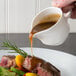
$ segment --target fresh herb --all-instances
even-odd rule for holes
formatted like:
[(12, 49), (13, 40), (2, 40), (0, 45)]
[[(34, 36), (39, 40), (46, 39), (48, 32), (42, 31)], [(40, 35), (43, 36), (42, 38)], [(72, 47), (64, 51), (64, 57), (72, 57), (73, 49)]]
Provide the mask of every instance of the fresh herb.
[(27, 55), (27, 53), (21, 49), (16, 46), (17, 45), (10, 43), (12, 42), (6, 41), (4, 43), (3, 41), (2, 47), (6, 47), (11, 50), (14, 50), (15, 51), (14, 54), (15, 52), (18, 53), (24, 57), (28, 56)]

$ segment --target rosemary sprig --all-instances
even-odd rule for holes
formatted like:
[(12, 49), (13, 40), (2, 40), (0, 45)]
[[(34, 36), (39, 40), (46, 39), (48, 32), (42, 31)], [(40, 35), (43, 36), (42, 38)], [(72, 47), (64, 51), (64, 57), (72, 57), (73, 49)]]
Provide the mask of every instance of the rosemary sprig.
[(2, 47), (6, 47), (11, 50), (13, 50), (17, 53), (18, 53), (24, 57), (28, 56), (27, 55), (27, 53), (21, 49), (16, 46), (17, 45), (10, 43), (12, 42), (7, 41), (5, 42), (3, 42)]

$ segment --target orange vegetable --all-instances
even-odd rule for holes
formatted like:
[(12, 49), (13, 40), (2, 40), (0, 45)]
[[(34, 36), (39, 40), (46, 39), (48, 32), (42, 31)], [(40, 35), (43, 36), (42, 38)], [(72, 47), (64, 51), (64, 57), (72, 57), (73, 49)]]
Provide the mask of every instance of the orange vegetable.
[(23, 56), (19, 55), (17, 55), (15, 59), (16, 63), (19, 68), (22, 68), (22, 65), (25, 58)]
[(27, 73), (23, 76), (37, 76), (37, 74), (33, 73)]

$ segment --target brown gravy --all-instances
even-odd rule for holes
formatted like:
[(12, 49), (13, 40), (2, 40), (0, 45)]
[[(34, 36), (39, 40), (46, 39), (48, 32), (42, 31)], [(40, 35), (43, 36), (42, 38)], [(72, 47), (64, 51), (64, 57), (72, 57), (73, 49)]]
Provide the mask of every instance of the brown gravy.
[(55, 24), (56, 24), (56, 23), (60, 17), (60, 14), (51, 14), (53, 15), (49, 15), (43, 18), (39, 23), (40, 24), (35, 25), (30, 33), (29, 37), (31, 45), (31, 54), (33, 55), (32, 46), (33, 42), (32, 44), (33, 39), (32, 41), (33, 37), (33, 35), (38, 32), (45, 30), (51, 27)]
[(45, 22), (43, 23), (38, 24), (32, 29), (31, 33), (34, 34), (36, 33), (47, 29), (54, 25), (56, 22)]

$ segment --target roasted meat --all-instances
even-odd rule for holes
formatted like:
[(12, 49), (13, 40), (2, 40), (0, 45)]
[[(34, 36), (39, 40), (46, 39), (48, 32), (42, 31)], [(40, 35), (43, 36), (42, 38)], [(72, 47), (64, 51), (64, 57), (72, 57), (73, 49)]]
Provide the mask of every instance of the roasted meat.
[(30, 71), (35, 72), (40, 76), (60, 76), (60, 72), (56, 67), (49, 63), (39, 58), (35, 57), (27, 56), (24, 61), (23, 63), (23, 67), (29, 70)]
[(40, 76), (60, 76), (60, 71), (51, 64), (47, 62), (42, 63), (44, 64), (39, 63), (39, 64), (36, 70), (37, 70), (37, 74)]
[(30, 71), (37, 67), (38, 62), (39, 63), (43, 63), (44, 61), (43, 60), (36, 57), (27, 56), (24, 61), (23, 63), (23, 67)]
[(15, 56), (13, 56), (7, 55), (6, 57), (6, 55), (2, 57), (1, 61), (0, 66), (7, 68), (14, 67), (16, 66), (15, 60)]
[[(27, 56), (24, 61), (23, 64), (23, 69), (25, 69), (31, 72), (33, 72), (37, 74), (39, 76), (61, 76), (60, 73), (60, 71), (54, 66), (48, 62), (44, 61), (44, 60), (37, 57), (33, 57), (35, 56), (31, 57), (33, 56)], [(1, 61), (0, 66), (7, 68), (14, 67), (16, 67), (15, 56), (11, 56), (9, 55), (7, 56), (3, 56)]]

